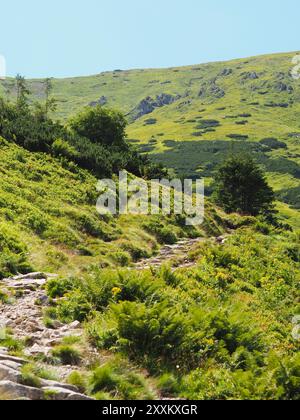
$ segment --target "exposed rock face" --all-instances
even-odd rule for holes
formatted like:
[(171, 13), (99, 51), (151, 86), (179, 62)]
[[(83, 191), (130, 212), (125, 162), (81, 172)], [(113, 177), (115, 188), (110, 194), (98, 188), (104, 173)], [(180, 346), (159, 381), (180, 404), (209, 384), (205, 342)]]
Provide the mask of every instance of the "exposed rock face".
[(244, 80), (255, 80), (259, 79), (259, 75), (255, 72), (254, 71), (252, 72), (247, 72), (242, 74)]
[(108, 100), (106, 96), (101, 96), (97, 101), (93, 101), (88, 105), (92, 107), (99, 106), (97, 105), (103, 106), (107, 104)]
[(0, 391), (1, 395), (4, 395), (5, 399), (14, 400), (22, 399), (33, 400), (44, 400), (44, 395), (43, 391), (37, 388), (29, 387), (14, 382), (7, 380), (3, 380), (5, 381), (0, 381)]
[(219, 99), (217, 98), (221, 98), (225, 96), (225, 91), (216, 84), (216, 79), (212, 79), (210, 82), (203, 85), (202, 86), (199, 92), (199, 96), (200, 98), (213, 97)]
[(292, 86), (286, 84), (286, 83), (283, 82), (279, 82), (275, 84), (275, 87), (274, 85), (276, 91), (281, 93), (282, 92), (292, 93), (294, 90)]
[(223, 69), (219, 74), (219, 77), (225, 77), (231, 75), (233, 72), (233, 70), (229, 68), (227, 68)]
[(158, 108), (169, 105), (180, 99), (181, 97), (180, 95), (176, 95), (176, 96), (168, 94), (163, 93), (161, 94), (156, 96), (156, 98), (148, 97), (142, 100), (128, 115), (130, 115), (134, 121), (140, 118), (145, 115), (152, 113), (156, 108)]

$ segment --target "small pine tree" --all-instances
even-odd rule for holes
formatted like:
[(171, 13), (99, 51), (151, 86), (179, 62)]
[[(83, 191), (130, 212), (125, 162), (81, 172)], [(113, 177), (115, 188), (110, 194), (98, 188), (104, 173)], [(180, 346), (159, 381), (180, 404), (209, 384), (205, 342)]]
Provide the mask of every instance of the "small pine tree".
[(216, 178), (216, 182), (214, 196), (217, 203), (227, 212), (236, 212), (245, 215), (249, 215), (256, 216), (261, 215), (270, 216), (275, 213), (274, 204), (275, 195), (272, 189), (268, 184), (263, 172), (250, 156), (238, 155), (240, 156), (233, 156), (226, 160), (219, 169)]
[(18, 108), (24, 108), (26, 105), (27, 107), (28, 96), (30, 93), (29, 89), (27, 87), (26, 81), (24, 77), (19, 74), (16, 77), (17, 100), (17, 104)]

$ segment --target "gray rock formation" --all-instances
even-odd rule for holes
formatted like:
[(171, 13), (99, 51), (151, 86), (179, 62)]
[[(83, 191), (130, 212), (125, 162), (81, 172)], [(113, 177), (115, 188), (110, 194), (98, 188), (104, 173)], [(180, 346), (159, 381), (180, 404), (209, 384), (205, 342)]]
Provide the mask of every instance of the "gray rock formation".
[(233, 72), (233, 70), (229, 68), (225, 68), (219, 73), (219, 77), (225, 77), (231, 75)]
[(292, 93), (294, 90), (292, 86), (285, 83), (281, 81), (277, 83), (276, 83), (274, 87), (276, 91), (281, 93), (283, 92)]
[(198, 95), (200, 98), (213, 97), (218, 99), (223, 97), (225, 96), (225, 92), (222, 88), (217, 85), (216, 80), (217, 79), (213, 79), (207, 83), (203, 84), (199, 92), (199, 95)]
[(176, 95), (176, 96), (168, 94), (163, 93), (159, 95), (158, 95), (154, 98), (150, 97), (150, 96), (144, 99), (128, 114), (132, 119), (133, 121), (138, 119), (145, 115), (152, 113), (156, 108), (160, 108), (171, 104), (180, 99), (181, 97), (180, 95)]
[(243, 79), (246, 80), (255, 80), (259, 79), (259, 75), (257, 73), (253, 71), (254, 72), (248, 72), (242, 73)]
[(89, 103), (89, 106), (94, 107), (99, 106), (97, 105), (103, 106), (107, 104), (108, 100), (106, 96), (101, 96), (97, 101), (93, 101)]

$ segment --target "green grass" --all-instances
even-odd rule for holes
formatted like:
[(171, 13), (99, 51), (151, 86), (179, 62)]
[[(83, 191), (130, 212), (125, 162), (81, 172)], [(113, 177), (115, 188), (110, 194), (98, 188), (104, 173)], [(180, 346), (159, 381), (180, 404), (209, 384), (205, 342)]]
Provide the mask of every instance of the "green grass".
[[(108, 107), (114, 107), (123, 111), (131, 122), (127, 129), (128, 137), (143, 151), (150, 152), (153, 159), (175, 170), (176, 174), (192, 176), (210, 176), (219, 161), (223, 159), (225, 154), (245, 148), (256, 155), (272, 179), (277, 178), (278, 199), (297, 209), (300, 205), (299, 191), (300, 183), (300, 146), (299, 142), (300, 130), (299, 114), (300, 82), (291, 78), (292, 59), (296, 53), (283, 53), (222, 62), (167, 69), (154, 69), (108, 72), (88, 77), (83, 77), (53, 80), (54, 89), (53, 94), (58, 100), (57, 117), (65, 120), (89, 103), (105, 95)], [(162, 93), (182, 97), (169, 105), (155, 109), (152, 113), (132, 122), (132, 110), (144, 99), (148, 97), (155, 98)], [(0, 94), (15, 98), (14, 80), (8, 79), (0, 83)], [(42, 100), (43, 96), (42, 80), (33, 80), (28, 83), (33, 93), (32, 99)], [(287, 148), (275, 149), (256, 144), (266, 138), (274, 138), (286, 144)], [(278, 177), (284, 174), (292, 175), (293, 190), (287, 189), (284, 179), (279, 183)], [(255, 72), (258, 79), (250, 79), (249, 74)], [(225, 95), (218, 95), (219, 90), (223, 91)], [(278, 104), (287, 104), (284, 108)], [(255, 152), (256, 146), (261, 151)]]
[[(126, 399), (147, 398), (150, 382), (156, 394), (169, 398), (175, 397), (200, 400), (249, 399), (265, 399), (276, 400), (299, 399), (299, 341), (292, 337), (292, 320), (299, 312), (299, 234), (283, 231), (266, 224), (258, 223), (251, 226), (248, 218), (235, 221), (241, 226), (222, 247), (210, 241), (202, 242), (194, 253), (195, 266), (189, 270), (182, 269), (174, 272), (164, 267), (160, 270), (147, 270), (140, 272), (132, 270), (113, 271), (99, 270), (90, 273), (79, 286), (74, 284), (73, 290), (69, 291), (56, 307), (59, 312), (73, 296), (91, 304), (91, 308), (85, 327), (91, 343), (109, 360), (99, 366), (91, 366), (87, 377), (74, 375), (73, 381), (78, 383), (98, 399)], [(147, 373), (147, 382), (141, 374), (143, 368)]]
[[(145, 222), (160, 220), (161, 229), (173, 229), (179, 237), (189, 235), (189, 230), (180, 227), (174, 217), (152, 217), (124, 215), (118, 218), (99, 216), (96, 210), (96, 203), (98, 194), (96, 189), (97, 179), (88, 172), (46, 154), (29, 152), (0, 138), (1, 174), (0, 199), (0, 277), (5, 277), (18, 272), (28, 272), (36, 270), (61, 274), (79, 274), (90, 266), (105, 267), (114, 267), (128, 265), (140, 258), (151, 255), (157, 251), (159, 245), (155, 234), (150, 232), (144, 226)], [(217, 214), (208, 202), (207, 207), (207, 216), (209, 220), (217, 219)], [(205, 231), (200, 229), (199, 234)]]

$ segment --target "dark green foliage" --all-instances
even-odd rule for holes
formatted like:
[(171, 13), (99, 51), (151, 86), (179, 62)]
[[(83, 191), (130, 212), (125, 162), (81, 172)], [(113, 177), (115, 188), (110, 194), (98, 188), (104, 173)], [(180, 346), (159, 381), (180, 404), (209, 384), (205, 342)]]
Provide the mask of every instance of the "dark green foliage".
[[(95, 346), (127, 357), (158, 378), (157, 383), (162, 396), (201, 399), (299, 399), (299, 359), (297, 355), (299, 343), (292, 338), (292, 319), (300, 310), (295, 304), (299, 297), (299, 236), (292, 233), (283, 233), (279, 236), (266, 236), (265, 228), (272, 234), (274, 228), (265, 224), (255, 225), (255, 218), (247, 218), (240, 231), (232, 235), (224, 245), (220, 246), (209, 242), (201, 243), (198, 250), (199, 260), (192, 270), (173, 272), (167, 268), (157, 271), (147, 271), (122, 270), (118, 273), (112, 270), (95, 270), (82, 280), (73, 282), (72, 290), (66, 289), (66, 296), (53, 308), (57, 314), (66, 314), (68, 308), (78, 306), (84, 301), (89, 304), (87, 330)], [(123, 389), (130, 390), (130, 395), (139, 388), (138, 384), (122, 380), (119, 369), (121, 364), (115, 361), (95, 369), (89, 381), (90, 393), (106, 392), (113, 396), (125, 395)], [(102, 393), (95, 397), (102, 399)]]
[(53, 357), (57, 359), (64, 365), (77, 365), (79, 364), (81, 360), (81, 356), (79, 351), (71, 346), (65, 345), (60, 345), (53, 349), (52, 353)]
[(100, 144), (104, 146), (116, 146), (122, 149), (127, 147), (125, 140), (125, 135), (126, 121), (122, 114), (113, 110), (109, 110), (99, 105), (95, 107), (88, 107), (86, 108), (74, 118), (70, 120), (70, 126), (79, 136), (87, 138), (94, 143)]
[[(0, 134), (6, 139), (14, 142), (32, 152), (44, 152), (74, 163), (79, 166), (90, 171), (98, 177), (110, 176), (120, 170), (125, 169), (138, 176), (145, 177), (155, 174), (164, 175), (163, 167), (150, 163), (148, 156), (141, 156), (127, 143), (125, 134), (126, 122), (124, 117), (116, 111), (101, 107), (87, 108), (71, 120), (70, 125), (72, 130), (58, 122), (52, 121), (48, 116), (50, 102), (47, 106), (47, 110), (38, 106), (33, 110), (27, 105), (26, 92), (20, 95), (20, 101), (15, 105), (0, 99)], [(21, 92), (23, 88), (19, 87)]]
[(275, 138), (265, 138), (260, 141), (260, 143), (270, 148), (271, 149), (275, 150), (280, 149), (287, 149), (287, 147), (286, 143), (282, 142)]
[(176, 243), (178, 238), (176, 234), (172, 228), (172, 226), (166, 226), (158, 220), (155, 220), (150, 222), (144, 223), (143, 227), (150, 233), (156, 236), (158, 242), (167, 244), (171, 244), (171, 245)]
[(230, 134), (226, 136), (229, 138), (235, 140), (246, 140), (250, 137), (248, 135), (234, 134)]
[(220, 168), (216, 176), (215, 197), (217, 203), (223, 207), (228, 213), (233, 212), (249, 215), (256, 216), (260, 214), (267, 214), (273, 211), (274, 194), (272, 190), (268, 185), (263, 173), (259, 167), (250, 156), (244, 156), (243, 155), (230, 157)]

